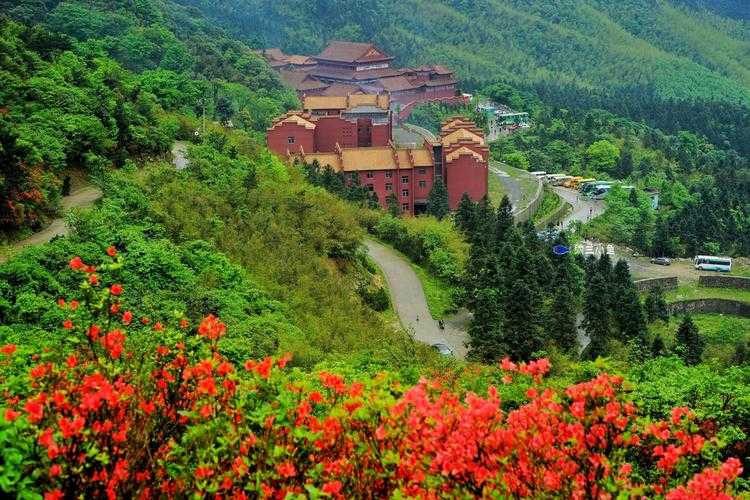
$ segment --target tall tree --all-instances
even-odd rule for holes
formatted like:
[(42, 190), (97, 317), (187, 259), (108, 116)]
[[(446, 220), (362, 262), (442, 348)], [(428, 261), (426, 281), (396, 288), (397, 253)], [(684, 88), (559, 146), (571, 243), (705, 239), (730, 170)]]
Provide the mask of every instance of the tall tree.
[(676, 333), (676, 351), (683, 359), (687, 365), (696, 365), (700, 363), (705, 346), (705, 343), (697, 327), (692, 320), (691, 315), (686, 315), (683, 319)]
[(657, 287), (650, 290), (645, 301), (645, 311), (647, 319), (649, 323), (656, 321), (658, 319), (665, 321), (669, 321), (669, 315), (665, 298), (664, 297), (662, 287)]
[(389, 213), (393, 216), (398, 218), (401, 214), (401, 209), (398, 198), (395, 193), (391, 192), (386, 198), (386, 203)]
[(624, 341), (637, 340), (641, 342), (645, 342), (646, 327), (643, 310), (637, 290), (632, 280), (627, 262), (620, 259), (614, 267), (612, 284), (613, 294), (613, 299), (611, 303), (614, 322), (620, 337)]
[(504, 195), (498, 207), (496, 217), (496, 240), (498, 243), (506, 241), (508, 231), (512, 228), (514, 224), (513, 211), (511, 202), (507, 195)]
[(438, 219), (443, 219), (449, 212), (448, 193), (445, 185), (439, 177), (433, 184), (428, 197), (427, 204), (427, 213)]
[(502, 334), (506, 352), (513, 360), (530, 360), (533, 355), (544, 347), (544, 337), (542, 331), (541, 317), (542, 301), (540, 295), (528, 281), (521, 279), (517, 279), (512, 286), (513, 299), (505, 304), (502, 322)]
[(467, 193), (464, 193), (461, 198), (454, 216), (454, 221), (457, 227), (464, 232), (465, 236), (474, 232), (476, 224), (477, 205), (470, 198)]
[(590, 341), (585, 351), (586, 355), (589, 359), (595, 359), (599, 356), (603, 356), (607, 354), (611, 331), (610, 322), (610, 310), (607, 300), (602, 300), (608, 293), (608, 286), (607, 282), (600, 272), (595, 272), (587, 289), (583, 313), (584, 315), (583, 326), (588, 335)]

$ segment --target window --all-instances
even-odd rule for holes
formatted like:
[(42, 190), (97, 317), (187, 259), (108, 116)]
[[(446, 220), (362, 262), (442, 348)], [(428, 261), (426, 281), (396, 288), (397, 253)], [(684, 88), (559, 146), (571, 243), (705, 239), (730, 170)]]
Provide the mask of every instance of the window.
[(402, 197), (408, 197), (409, 195), (409, 191), (407, 189), (403, 189), (401, 195), (402, 193)]
[(287, 140), (288, 142), (288, 144), (294, 144), (295, 142), (295, 137), (293, 136), (288, 136)]
[(391, 178), (393, 177), (393, 173), (392, 171), (388, 171), (385, 173), (385, 177), (387, 178)]
[(409, 181), (409, 177), (407, 176), (402, 176), (401, 179), (402, 184), (408, 184)]
[(350, 175), (352, 181), (357, 181), (359, 177), (359, 176), (358, 172), (351, 172)]
[(388, 191), (392, 191), (393, 188), (392, 183), (386, 183), (385, 186), (385, 190)]
[(374, 173), (372, 171), (368, 171), (366, 174), (366, 178), (370, 179), (374, 178)]
[(424, 174), (426, 173), (426, 169), (422, 168), (419, 169), (419, 174)]
[(403, 203), (402, 206), (402, 211), (407, 212), (409, 211), (409, 204), (407, 203)]
[(420, 188), (426, 188), (426, 181), (422, 180), (420, 180), (419, 183), (418, 182)]
[(368, 190), (368, 191), (373, 192), (374, 190), (374, 185), (372, 184), (367, 184), (366, 186)]

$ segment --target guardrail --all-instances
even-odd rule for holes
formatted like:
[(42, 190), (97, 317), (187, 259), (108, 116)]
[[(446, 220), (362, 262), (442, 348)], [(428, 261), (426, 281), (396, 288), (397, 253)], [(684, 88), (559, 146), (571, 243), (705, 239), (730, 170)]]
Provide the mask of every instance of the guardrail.
[(514, 216), (516, 223), (526, 222), (531, 219), (538, 210), (542, 202), (543, 184), (541, 180), (537, 178), (537, 188), (533, 197), (527, 206), (514, 213)]

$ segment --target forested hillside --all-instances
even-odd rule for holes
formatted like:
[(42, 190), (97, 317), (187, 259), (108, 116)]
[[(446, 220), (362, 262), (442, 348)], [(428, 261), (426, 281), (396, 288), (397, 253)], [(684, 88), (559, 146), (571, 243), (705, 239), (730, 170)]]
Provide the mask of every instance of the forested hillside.
[[(574, 0), (552, 2), (512, 0), (477, 0), (342, 2), (335, 0), (316, 2), (295, 1), (241, 0), (229, 2), (204, 2), (200, 0), (181, 0), (218, 19), (240, 37), (293, 52), (316, 53), (330, 39), (373, 40), (397, 56), (402, 64), (420, 64), (427, 60), (444, 63), (456, 69), (469, 89), (500, 78), (527, 88), (553, 83), (603, 93), (635, 87), (664, 99), (703, 99), (750, 103), (749, 27), (743, 20), (724, 18), (703, 9), (690, 9), (699, 2)], [(743, 2), (736, 0), (714, 10), (719, 13), (744, 12)]]

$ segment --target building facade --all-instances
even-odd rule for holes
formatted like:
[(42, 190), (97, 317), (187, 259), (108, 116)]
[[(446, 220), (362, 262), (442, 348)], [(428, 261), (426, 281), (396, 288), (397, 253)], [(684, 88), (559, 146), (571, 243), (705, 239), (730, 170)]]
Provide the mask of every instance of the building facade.
[(414, 215), (425, 211), (429, 194), (436, 179), (442, 179), (447, 188), (449, 207), (454, 210), (465, 192), (473, 201), (478, 201), (487, 194), (489, 152), (482, 130), (469, 120), (459, 117), (443, 122), (439, 137), (425, 138), (422, 144), (415, 147), (398, 147), (393, 143), (391, 113), (387, 96), (379, 95), (351, 95), (346, 98), (317, 96), (304, 99), (304, 110), (290, 112), (278, 118), (267, 132), (268, 149), (279, 155), (309, 164), (317, 161), (322, 167), (329, 166), (337, 172), (343, 172), (349, 182), (358, 182), (376, 194), (381, 207), (387, 208), (389, 196), (395, 195), (402, 212)]
[(370, 43), (360, 43), (333, 41), (320, 54), (313, 56), (286, 55), (278, 49), (265, 49), (262, 53), (272, 67), (278, 70), (282, 80), (297, 91), (301, 99), (310, 96), (340, 96), (359, 93), (388, 95), (393, 109), (410, 109), (416, 104), (424, 102), (444, 101), (452, 103), (459, 97), (454, 72), (440, 65), (411, 68), (395, 68), (391, 66), (394, 58)]

